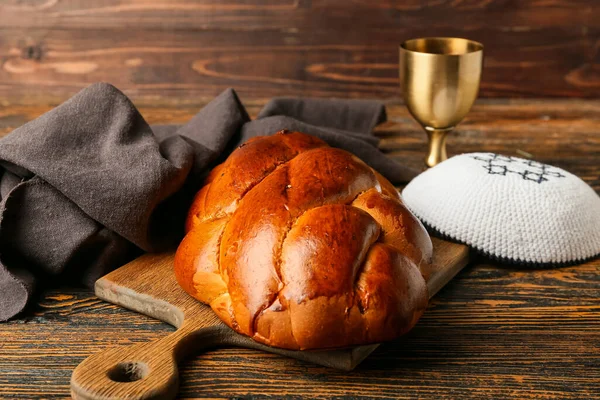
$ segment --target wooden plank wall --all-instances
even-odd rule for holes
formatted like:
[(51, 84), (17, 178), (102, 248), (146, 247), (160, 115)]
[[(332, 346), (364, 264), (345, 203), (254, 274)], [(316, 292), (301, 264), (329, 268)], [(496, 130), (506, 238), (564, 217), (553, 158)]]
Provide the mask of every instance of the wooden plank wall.
[(600, 0), (421, 0), (392, 1), (362, 0), (175, 0), (0, 0), (0, 101), (46, 102), (64, 98), (94, 81), (109, 81), (136, 98), (181, 101), (212, 96), (227, 87), (235, 87), (243, 97), (269, 97), (275, 95), (305, 95), (393, 99), (399, 96), (397, 72), (397, 45), (406, 38), (438, 35), (467, 37), (483, 42), (486, 47), (485, 68), (480, 95), (484, 97), (599, 97), (600, 90)]

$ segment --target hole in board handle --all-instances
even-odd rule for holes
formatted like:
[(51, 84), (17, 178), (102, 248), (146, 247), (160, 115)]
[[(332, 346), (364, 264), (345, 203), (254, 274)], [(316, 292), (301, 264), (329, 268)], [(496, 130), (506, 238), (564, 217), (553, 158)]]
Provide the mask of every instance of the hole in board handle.
[(106, 372), (109, 379), (116, 382), (134, 382), (138, 380), (143, 379), (147, 376), (149, 372), (149, 368), (147, 364), (142, 362), (129, 361), (127, 362), (122, 362), (116, 365)]

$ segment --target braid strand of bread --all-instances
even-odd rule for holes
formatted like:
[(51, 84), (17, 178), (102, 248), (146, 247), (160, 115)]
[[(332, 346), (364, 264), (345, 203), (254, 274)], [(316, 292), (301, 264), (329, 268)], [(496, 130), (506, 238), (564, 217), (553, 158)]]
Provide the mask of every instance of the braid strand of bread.
[(297, 350), (333, 348), (392, 340), (412, 328), (426, 308), (428, 297), (424, 274), (433, 254), (431, 240), (420, 222), (404, 207), (397, 191), (388, 181), (350, 153), (328, 146), (320, 140), (302, 133), (282, 131), (276, 135), (251, 139), (231, 154), (227, 160), (212, 171), (194, 200), (186, 222), (186, 235), (175, 255), (175, 272), (179, 283), (190, 295), (209, 305), (224, 322), (238, 332), (266, 345)]

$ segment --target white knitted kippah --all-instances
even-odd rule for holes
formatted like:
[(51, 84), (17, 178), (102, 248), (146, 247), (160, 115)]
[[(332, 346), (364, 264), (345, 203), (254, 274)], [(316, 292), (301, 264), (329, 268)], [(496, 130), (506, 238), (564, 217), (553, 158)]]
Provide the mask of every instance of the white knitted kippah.
[(561, 169), (534, 161), (488, 153), (470, 153), (453, 157), (424, 172), (409, 183), (403, 192), (404, 203), (432, 230), (446, 237), (466, 244), (479, 251), (499, 260), (523, 264), (544, 265), (562, 265), (576, 263), (600, 255), (600, 198), (592, 188), (575, 175)]

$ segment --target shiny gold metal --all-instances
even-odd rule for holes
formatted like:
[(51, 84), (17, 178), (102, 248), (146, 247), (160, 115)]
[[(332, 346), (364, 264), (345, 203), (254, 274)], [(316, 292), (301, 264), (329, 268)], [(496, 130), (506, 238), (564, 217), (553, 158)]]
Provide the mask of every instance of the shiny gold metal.
[(427, 166), (431, 167), (446, 159), (446, 136), (467, 114), (476, 98), (478, 93), (483, 61), (483, 45), (477, 42), (460, 38), (451, 38), (433, 37), (408, 40), (400, 45), (400, 82), (407, 107), (411, 114), (425, 129), (429, 138), (429, 150), (425, 161)]

